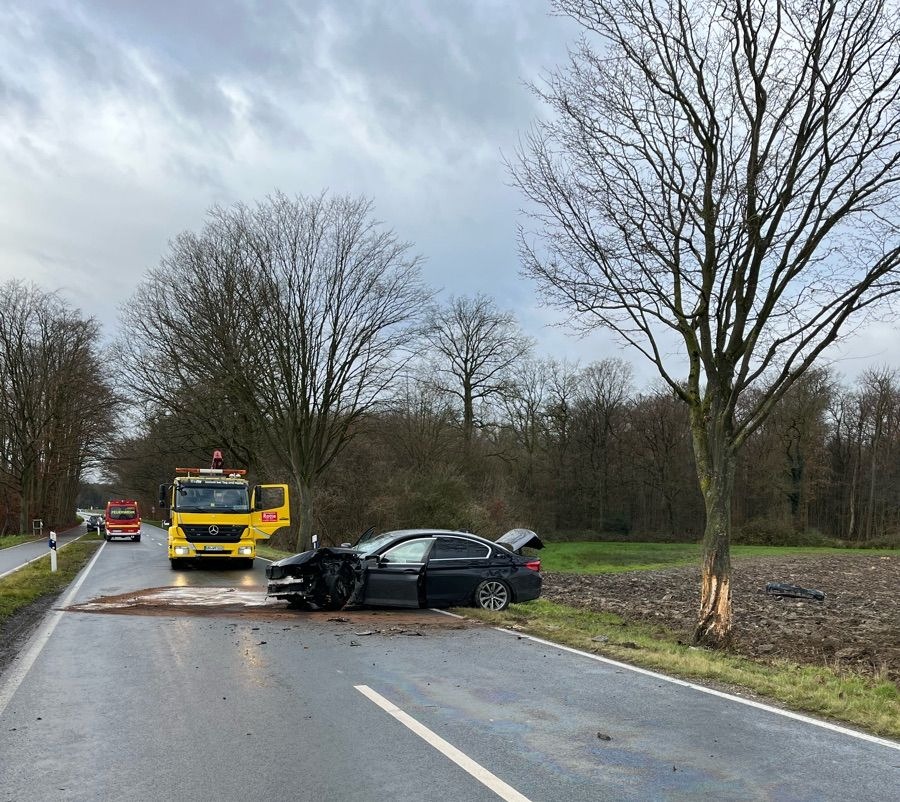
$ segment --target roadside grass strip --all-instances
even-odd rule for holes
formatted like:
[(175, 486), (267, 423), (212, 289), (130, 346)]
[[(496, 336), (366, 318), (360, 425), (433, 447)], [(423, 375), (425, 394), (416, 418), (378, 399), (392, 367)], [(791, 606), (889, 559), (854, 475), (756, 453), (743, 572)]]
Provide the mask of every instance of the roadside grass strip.
[[(548, 543), (539, 554), (543, 571), (565, 573), (590, 574), (613, 573), (641, 570), (654, 570), (700, 564), (701, 545), (685, 543), (653, 543), (608, 541), (588, 542), (575, 542)], [(835, 554), (862, 553), (873, 556), (896, 555), (897, 549), (852, 550), (828, 547), (786, 547), (733, 545), (730, 550), (733, 559), (765, 557), (809, 557)]]
[(94, 554), (101, 542), (98, 538), (84, 537), (61, 546), (58, 552), (58, 569), (56, 573), (50, 571), (50, 555), (46, 554), (15, 570), (0, 578), (0, 625), (19, 610), (43, 597), (61, 593), (73, 580)]
[(877, 735), (900, 739), (900, 687), (888, 680), (872, 679), (848, 672), (838, 672), (826, 667), (803, 666), (782, 660), (763, 663), (724, 652), (711, 651), (680, 643), (674, 634), (662, 628), (626, 624), (620, 616), (583, 610), (539, 600), (509, 608), (499, 613), (467, 608), (458, 612), (504, 629), (528, 635), (635, 666), (656, 670), (676, 677), (729, 686), (732, 695), (740, 696), (740, 689), (747, 689), (751, 698), (757, 694), (792, 709), (848, 724)]
[(23, 535), (12, 535), (0, 536), (0, 550), (12, 547), (26, 543), (36, 542), (40, 540), (46, 540), (46, 538), (38, 538), (30, 535), (21, 534)]
[(355, 685), (355, 689), (398, 721), (506, 802), (529, 802), (528, 798), (509, 785), (407, 713), (366, 685)]

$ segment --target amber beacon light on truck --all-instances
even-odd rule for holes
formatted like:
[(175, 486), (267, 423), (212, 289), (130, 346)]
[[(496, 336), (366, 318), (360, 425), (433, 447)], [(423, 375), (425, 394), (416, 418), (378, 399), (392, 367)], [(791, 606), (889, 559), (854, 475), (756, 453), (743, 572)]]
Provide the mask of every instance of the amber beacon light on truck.
[(289, 493), (287, 484), (265, 484), (249, 486), (244, 469), (225, 468), (221, 453), (218, 449), (214, 454), (211, 468), (189, 467), (176, 467), (174, 480), (159, 487), (159, 504), (167, 519), (163, 524), (168, 531), (168, 556), (174, 569), (214, 558), (235, 561), (251, 567), (255, 556), (257, 541), (267, 539), (278, 530), (290, 525)]

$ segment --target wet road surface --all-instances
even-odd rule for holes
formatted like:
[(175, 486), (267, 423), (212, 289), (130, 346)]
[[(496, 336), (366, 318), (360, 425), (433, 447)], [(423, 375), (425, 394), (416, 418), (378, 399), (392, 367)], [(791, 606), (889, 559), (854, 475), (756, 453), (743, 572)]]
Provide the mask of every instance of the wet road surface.
[(47, 619), (52, 632), (37, 633), (32, 648), (0, 678), (0, 800), (152, 799), (451, 800), (881, 800), (893, 798), (900, 780), (900, 749), (811, 725), (546, 644), (433, 612), (370, 610), (304, 614), (264, 598), (263, 561), (251, 570), (170, 570), (161, 531), (146, 527), (143, 541), (105, 543), (73, 595)]

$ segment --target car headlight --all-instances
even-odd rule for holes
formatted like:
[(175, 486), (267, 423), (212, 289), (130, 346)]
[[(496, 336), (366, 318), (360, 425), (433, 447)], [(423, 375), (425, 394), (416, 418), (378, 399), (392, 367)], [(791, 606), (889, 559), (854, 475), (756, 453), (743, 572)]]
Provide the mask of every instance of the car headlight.
[(189, 546), (174, 546), (174, 553), (181, 556), (190, 555), (192, 552), (192, 548)]
[(240, 555), (253, 555), (253, 548), (250, 546), (240, 546), (237, 553)]

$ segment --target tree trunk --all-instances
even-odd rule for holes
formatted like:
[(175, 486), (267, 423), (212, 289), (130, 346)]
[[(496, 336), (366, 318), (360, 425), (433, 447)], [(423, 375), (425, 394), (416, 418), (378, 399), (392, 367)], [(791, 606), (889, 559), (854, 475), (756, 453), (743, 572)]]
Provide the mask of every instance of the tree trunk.
[(298, 524), (296, 550), (300, 552), (310, 549), (312, 545), (313, 523), (313, 487), (311, 481), (299, 479), (295, 483), (298, 499)]
[(694, 635), (694, 644), (715, 648), (724, 646), (730, 641), (732, 617), (730, 574), (731, 503), (735, 474), (735, 459), (731, 447), (728, 420), (716, 421), (707, 430), (708, 422), (702, 419), (699, 409), (692, 423), (692, 431), (701, 491), (705, 501), (706, 519), (703, 546), (700, 609)]

